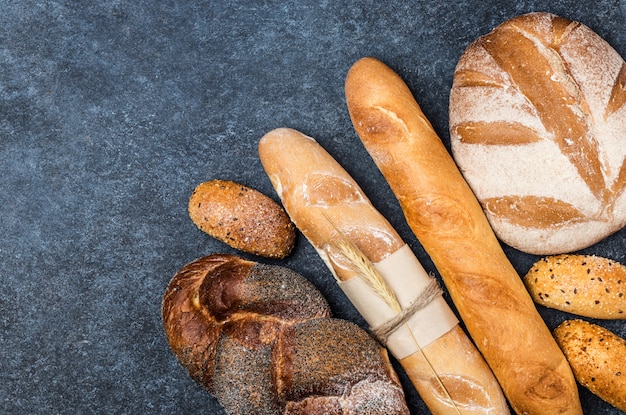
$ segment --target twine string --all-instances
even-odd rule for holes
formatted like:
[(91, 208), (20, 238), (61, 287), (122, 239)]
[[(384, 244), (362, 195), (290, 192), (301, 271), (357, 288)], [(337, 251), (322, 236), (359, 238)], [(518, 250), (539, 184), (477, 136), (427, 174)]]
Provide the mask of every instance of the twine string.
[(391, 319), (375, 328), (371, 328), (372, 333), (382, 344), (386, 344), (390, 335), (400, 327), (407, 323), (407, 322), (414, 314), (428, 305), (438, 296), (442, 294), (442, 291), (437, 282), (434, 278), (431, 278), (428, 284), (425, 288), (409, 306), (405, 308), (402, 308), (401, 312), (397, 314)]

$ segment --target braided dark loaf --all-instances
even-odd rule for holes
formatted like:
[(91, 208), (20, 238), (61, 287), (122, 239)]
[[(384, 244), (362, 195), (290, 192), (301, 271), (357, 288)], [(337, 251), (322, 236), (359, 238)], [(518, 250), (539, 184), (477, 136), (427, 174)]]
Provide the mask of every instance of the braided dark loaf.
[(186, 265), (174, 277), (166, 289), (162, 308), (165, 333), (173, 352), (195, 381), (212, 393), (229, 414), (372, 414), (409, 414), (398, 378), (389, 362), (386, 350), (357, 325), (344, 320), (331, 318), (328, 304), (320, 292), (303, 277), (286, 268), (247, 261), (233, 255), (210, 255)]

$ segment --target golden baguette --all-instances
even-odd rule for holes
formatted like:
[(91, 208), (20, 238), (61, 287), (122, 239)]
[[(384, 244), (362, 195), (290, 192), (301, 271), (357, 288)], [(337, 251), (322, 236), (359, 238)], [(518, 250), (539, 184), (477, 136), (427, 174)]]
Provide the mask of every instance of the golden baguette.
[(538, 312), (521, 279), (507, 258), (493, 232), (479, 204), (450, 155), (403, 80), (385, 64), (374, 58), (362, 58), (349, 71), (345, 86), (348, 109), (354, 126), (363, 143), (388, 182), (399, 201), (409, 225), (437, 267), (467, 329), (496, 376), (514, 410), (520, 414), (582, 414), (576, 383), (568, 363)]
[[(358, 284), (360, 274), (353, 272), (353, 263), (365, 274), (373, 274), (391, 268), (391, 272), (380, 277), (389, 277), (384, 283), (372, 282), (380, 298), (394, 297), (400, 302), (406, 293), (428, 285), (433, 278), (427, 275), (411, 251), (388, 221), (375, 209), (353, 178), (313, 139), (293, 129), (281, 128), (267, 133), (259, 142), (259, 154), (264, 168), (292, 220), (319, 253), (344, 290), (350, 285)], [(403, 327), (389, 337), (389, 350), (397, 358), (420, 395), (433, 414), (493, 415), (509, 413), (507, 402), (492, 372), (469, 338), (460, 327), (456, 318), (441, 295), (415, 314), (420, 329), (407, 333)], [(348, 296), (369, 323), (386, 311), (385, 304), (375, 306), (377, 298), (364, 297), (356, 298)], [(400, 283), (401, 288), (390, 293), (384, 289), (391, 278)], [(347, 246), (354, 260), (346, 261), (341, 246)], [(434, 339), (424, 339), (424, 332), (437, 331)], [(399, 340), (406, 342), (392, 348), (391, 344)], [(376, 270), (371, 272), (367, 269), (371, 264)], [(409, 352), (405, 352), (405, 344), (409, 342)], [(408, 261), (412, 268), (404, 268)]]

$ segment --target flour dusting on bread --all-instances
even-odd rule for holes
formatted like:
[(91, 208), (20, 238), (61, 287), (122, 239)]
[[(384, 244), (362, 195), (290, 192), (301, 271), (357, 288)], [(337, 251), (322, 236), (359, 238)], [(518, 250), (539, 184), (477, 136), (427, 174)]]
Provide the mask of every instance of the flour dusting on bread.
[[(621, 56), (604, 40), (584, 24), (548, 13), (539, 12), (518, 16), (505, 22), (470, 45), (459, 60), (450, 97), (450, 131), (453, 156), (484, 209), (495, 232), (503, 242), (527, 253), (546, 254), (569, 252), (585, 248), (622, 228), (626, 223), (626, 169), (625, 165), (626, 153), (626, 66)], [(541, 206), (533, 205), (539, 199)]]

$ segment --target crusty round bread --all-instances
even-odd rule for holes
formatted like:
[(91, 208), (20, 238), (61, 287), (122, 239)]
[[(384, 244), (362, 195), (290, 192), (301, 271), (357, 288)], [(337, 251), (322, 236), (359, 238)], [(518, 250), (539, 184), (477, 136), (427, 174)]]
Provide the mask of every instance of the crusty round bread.
[(497, 236), (504, 242), (524, 252), (543, 255), (569, 252), (587, 247), (622, 228), (626, 223), (626, 104), (626, 66), (621, 56), (605, 41), (585, 25), (553, 14), (539, 12), (518, 16), (505, 22), (471, 44), (461, 57), (456, 68), (450, 98), (450, 129), (452, 153), (463, 174), (479, 200)]

